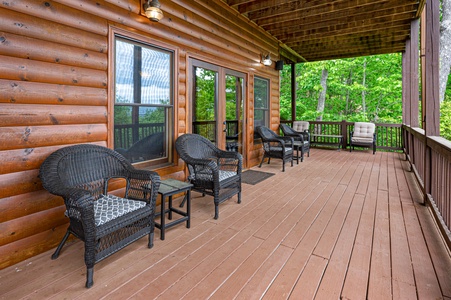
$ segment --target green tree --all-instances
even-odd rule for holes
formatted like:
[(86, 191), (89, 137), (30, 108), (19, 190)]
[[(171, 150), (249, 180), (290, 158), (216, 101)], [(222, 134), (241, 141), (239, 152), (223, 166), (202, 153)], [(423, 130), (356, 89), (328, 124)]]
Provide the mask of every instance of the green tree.
[[(315, 120), (318, 116), (317, 107), (319, 94), (322, 89), (320, 83), (323, 67), (329, 71), (327, 82), (327, 90), (323, 120), (328, 121), (340, 121), (344, 119), (351, 121), (367, 121), (393, 123), (402, 123), (402, 73), (401, 54), (388, 54), (384, 55), (361, 57), (321, 62), (305, 63), (296, 65), (296, 94), (297, 98), (296, 109), (298, 120)], [(291, 120), (291, 67), (286, 67), (281, 72), (281, 78), (280, 115), (282, 120)]]

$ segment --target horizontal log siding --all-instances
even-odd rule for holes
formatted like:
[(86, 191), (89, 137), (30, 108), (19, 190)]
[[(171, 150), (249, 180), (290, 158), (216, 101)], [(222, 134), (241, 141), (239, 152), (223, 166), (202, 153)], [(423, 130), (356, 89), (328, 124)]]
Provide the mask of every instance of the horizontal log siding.
[[(61, 147), (79, 143), (92, 143), (105, 146), (110, 144), (112, 124), (108, 124), (108, 112), (112, 112), (109, 102), (108, 80), (111, 75), (108, 64), (110, 26), (149, 37), (157, 43), (165, 44), (178, 49), (175, 100), (175, 137), (190, 131), (190, 114), (188, 72), (187, 67), (190, 56), (248, 74), (249, 82), (246, 102), (247, 134), (246, 156), (247, 168), (257, 164), (260, 156), (260, 145), (253, 146), (253, 77), (257, 75), (271, 80), (271, 127), (277, 127), (279, 111), (279, 73), (272, 67), (265, 67), (260, 62), (262, 54), (271, 53), (271, 57), (278, 57), (278, 43), (257, 27), (244, 19), (220, 0), (208, 1), (174, 0), (161, 2), (165, 18), (157, 24), (140, 15), (142, 0), (61, 0), (45, 1), (23, 0), (3, 0), (0, 4), (0, 124), (0, 209), (0, 269), (53, 248), (58, 244), (67, 227), (62, 199), (43, 190), (38, 175), (38, 170), (43, 160), (51, 153)], [(175, 165), (157, 170), (161, 176), (184, 179), (185, 175), (182, 162), (178, 161)], [(120, 184), (114, 186), (114, 193), (120, 193), (122, 189)]]

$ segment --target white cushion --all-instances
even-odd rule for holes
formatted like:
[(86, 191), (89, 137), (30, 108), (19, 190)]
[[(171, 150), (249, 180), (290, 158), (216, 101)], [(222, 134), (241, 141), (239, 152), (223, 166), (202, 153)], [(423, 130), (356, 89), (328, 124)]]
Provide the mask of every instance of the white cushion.
[(373, 138), (367, 138), (353, 137), (352, 140), (352, 142), (357, 143), (364, 143), (371, 144), (373, 142)]
[(375, 124), (373, 123), (359, 122), (355, 122), (354, 128), (353, 139), (354, 137), (365, 138), (371, 138), (371, 140), (372, 140), (374, 132), (375, 132)]
[(309, 129), (309, 122), (305, 121), (294, 121), (293, 124), (293, 129), (296, 131), (301, 132), (308, 131)]
[[(237, 175), (237, 172), (219, 170), (219, 180), (220, 182), (233, 176)], [(203, 180), (209, 181), (212, 180), (212, 173), (211, 171), (207, 173), (198, 173), (197, 178)]]

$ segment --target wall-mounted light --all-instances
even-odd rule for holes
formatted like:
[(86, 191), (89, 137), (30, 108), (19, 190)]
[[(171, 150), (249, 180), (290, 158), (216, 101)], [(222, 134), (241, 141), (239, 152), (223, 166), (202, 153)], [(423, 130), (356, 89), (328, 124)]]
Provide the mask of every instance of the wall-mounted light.
[(262, 57), (262, 61), (263, 65), (268, 66), (270, 66), (272, 64), (272, 60), (271, 59), (270, 54), (266, 54), (268, 55), (263, 55)]
[(163, 13), (159, 6), (161, 6), (158, 0), (147, 0), (147, 2), (145, 2), (143, 6), (145, 15), (149, 18), (149, 20), (156, 22), (160, 21), (163, 17)]

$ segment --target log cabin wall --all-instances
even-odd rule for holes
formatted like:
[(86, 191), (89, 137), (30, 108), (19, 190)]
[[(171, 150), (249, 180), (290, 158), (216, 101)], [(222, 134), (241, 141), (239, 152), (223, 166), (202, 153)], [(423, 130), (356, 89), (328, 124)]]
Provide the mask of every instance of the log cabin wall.
[[(207, 1), (179, 0), (174, 1), (162, 0), (161, 7), (166, 17), (158, 23), (153, 23), (141, 14), (142, 0), (57, 0), (53, 1), (19, 0), (3, 0), (0, 5), (0, 227), (0, 269), (16, 263), (53, 248), (59, 243), (67, 228), (67, 220), (64, 216), (65, 207), (61, 198), (51, 195), (42, 188), (38, 175), (40, 165), (50, 153), (61, 147), (79, 143), (92, 143), (111, 147), (112, 126), (110, 113), (114, 104), (111, 88), (111, 67), (109, 63), (110, 31), (114, 28), (149, 37), (155, 41), (177, 49), (176, 65), (175, 118), (175, 136), (190, 131), (189, 120), (189, 84), (187, 80), (187, 66), (190, 57), (221, 65), (248, 74), (248, 85), (246, 99), (247, 145), (246, 168), (259, 163), (260, 145), (253, 146), (253, 79), (255, 75), (270, 79), (271, 95), (271, 127), (276, 130), (279, 123), (279, 73), (273, 67), (265, 67), (260, 63), (261, 53), (271, 53), (272, 57), (278, 57), (278, 43), (219, 0)], [(177, 178), (184, 176), (183, 164), (176, 162), (171, 166), (156, 170), (163, 178), (169, 176)]]

